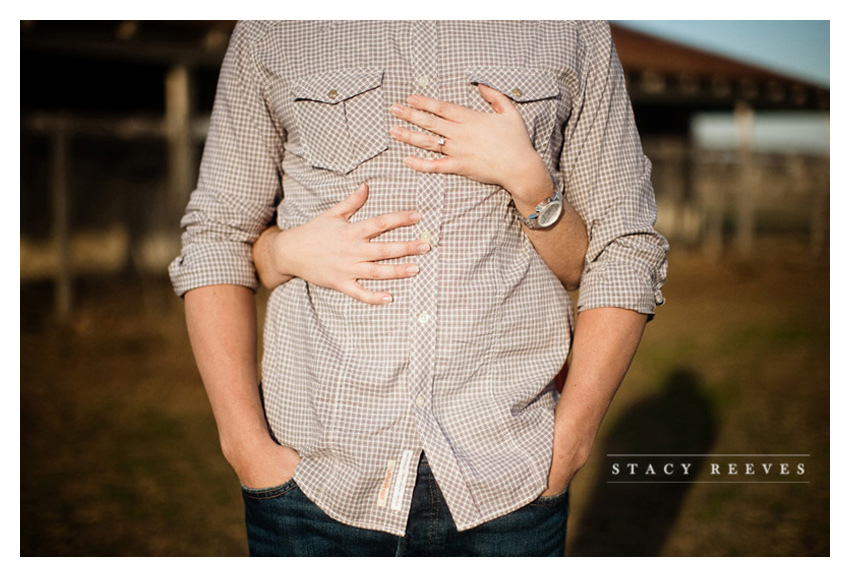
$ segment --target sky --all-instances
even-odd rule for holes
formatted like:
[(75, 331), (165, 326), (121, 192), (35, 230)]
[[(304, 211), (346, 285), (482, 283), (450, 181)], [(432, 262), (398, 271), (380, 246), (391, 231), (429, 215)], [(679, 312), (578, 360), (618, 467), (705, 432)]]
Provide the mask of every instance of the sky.
[(757, 65), (829, 88), (830, 79), (829, 61), (830, 47), (830, 20), (614, 20), (617, 24)]

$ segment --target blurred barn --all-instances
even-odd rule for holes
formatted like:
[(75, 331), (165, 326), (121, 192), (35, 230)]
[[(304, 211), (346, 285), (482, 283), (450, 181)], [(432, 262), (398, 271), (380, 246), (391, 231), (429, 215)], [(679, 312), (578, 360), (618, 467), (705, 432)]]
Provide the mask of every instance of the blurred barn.
[[(54, 281), (54, 309), (60, 320), (68, 317), (72, 308), (74, 279), (95, 275), (136, 275), (141, 278), (164, 277), (166, 264), (179, 252), (179, 220), (194, 184), (220, 66), (234, 22), (227, 21), (54, 22), (21, 21), (21, 284)], [(827, 153), (761, 152), (752, 142), (756, 111), (817, 111), (828, 125), (829, 89), (614, 26), (613, 30), (647, 154), (654, 163), (653, 179), (659, 206), (659, 229), (677, 246), (693, 247), (717, 256), (730, 253), (747, 258), (761, 234), (795, 234), (812, 255), (823, 255), (828, 248), (829, 159)], [(694, 136), (694, 118), (707, 111), (733, 112), (736, 144), (726, 149), (702, 146)]]

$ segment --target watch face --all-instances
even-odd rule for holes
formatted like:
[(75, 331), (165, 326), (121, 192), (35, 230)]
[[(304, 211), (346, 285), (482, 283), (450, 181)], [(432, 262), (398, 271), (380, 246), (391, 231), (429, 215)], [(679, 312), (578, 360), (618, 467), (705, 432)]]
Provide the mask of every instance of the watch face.
[(551, 202), (541, 210), (538, 216), (537, 221), (538, 226), (542, 228), (547, 228), (553, 225), (557, 221), (561, 214), (562, 210), (562, 203), (557, 201)]

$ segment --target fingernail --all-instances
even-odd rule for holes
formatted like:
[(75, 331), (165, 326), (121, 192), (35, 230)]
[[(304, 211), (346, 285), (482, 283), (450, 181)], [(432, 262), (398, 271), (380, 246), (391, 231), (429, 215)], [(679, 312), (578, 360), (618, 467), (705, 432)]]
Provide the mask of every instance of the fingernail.
[(406, 101), (412, 105), (416, 105), (418, 102), (418, 97), (415, 95), (409, 95)]
[(401, 114), (403, 110), (402, 106), (399, 104), (393, 104), (391, 107), (391, 112), (395, 114)]
[(417, 212), (412, 212), (409, 217), (412, 222), (417, 222), (421, 219), (422, 215), (421, 214)]
[(420, 253), (426, 253), (430, 251), (431, 247), (432, 246), (428, 243), (424, 243), (417, 245), (417, 248)]
[(393, 297), (390, 295), (385, 295), (382, 297), (382, 301), (387, 304), (392, 302), (393, 301)]
[(400, 127), (394, 126), (390, 128), (390, 131), (391, 135), (398, 138), (402, 135), (402, 131)]
[(411, 265), (406, 268), (406, 272), (411, 275), (414, 275), (418, 273), (420, 269), (418, 265)]

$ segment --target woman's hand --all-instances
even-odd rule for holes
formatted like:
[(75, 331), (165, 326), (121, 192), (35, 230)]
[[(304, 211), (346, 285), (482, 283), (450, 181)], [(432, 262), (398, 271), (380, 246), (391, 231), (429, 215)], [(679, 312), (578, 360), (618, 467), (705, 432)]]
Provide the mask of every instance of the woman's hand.
[[(521, 116), (511, 100), (500, 92), (480, 83), (478, 87), (482, 97), (493, 107), (493, 113), (476, 112), (468, 108), (419, 95), (411, 95), (407, 101), (409, 106), (394, 104), (390, 111), (396, 116), (433, 134), (415, 132), (401, 127), (393, 127), (390, 132), (395, 139), (425, 150), (441, 153), (442, 157), (431, 160), (415, 157), (404, 159), (407, 165), (417, 171), (457, 174), (482, 183), (498, 185), (510, 193), (519, 208), (534, 208), (542, 200), (552, 195), (554, 185), (545, 163), (533, 147)], [(445, 143), (440, 146), (441, 136)]]
[(355, 223), (348, 221), (367, 201), (368, 191), (365, 182), (350, 196), (304, 225), (285, 230), (272, 226), (263, 233), (253, 247), (254, 262), (262, 283), (271, 289), (296, 276), (316, 285), (336, 290), (369, 304), (386, 304), (393, 301), (390, 293), (366, 290), (357, 281), (363, 279), (396, 279), (412, 277), (418, 273), (418, 266), (412, 263), (394, 264), (379, 264), (383, 260), (401, 258), (426, 253), (430, 250), (430, 245), (420, 240), (404, 242), (372, 242), (376, 237), (390, 230), (413, 225), (421, 219), (419, 213), (412, 211), (389, 213)]
[[(465, 107), (417, 95), (408, 97), (408, 105), (394, 104), (390, 109), (395, 116), (423, 129), (429, 133), (415, 132), (402, 127), (393, 127), (390, 131), (393, 138), (421, 149), (443, 154), (437, 159), (410, 157), (405, 159), (406, 165), (419, 172), (456, 174), (479, 182), (501, 186), (509, 193), (518, 212), (525, 216), (533, 214), (539, 204), (554, 194), (554, 185), (550, 172), (532, 144), (523, 120), (513, 101), (495, 89), (479, 84), (480, 93), (493, 109), (492, 113), (477, 112)], [(580, 217), (564, 198), (562, 215), (557, 223), (545, 230), (525, 229), (526, 234), (545, 263), (569, 291), (577, 288), (581, 277), (588, 240), (586, 228)]]

